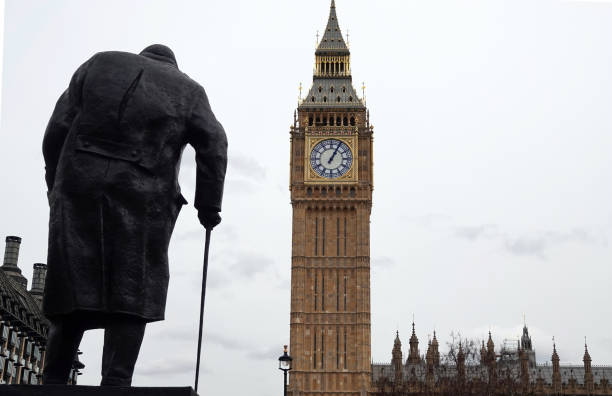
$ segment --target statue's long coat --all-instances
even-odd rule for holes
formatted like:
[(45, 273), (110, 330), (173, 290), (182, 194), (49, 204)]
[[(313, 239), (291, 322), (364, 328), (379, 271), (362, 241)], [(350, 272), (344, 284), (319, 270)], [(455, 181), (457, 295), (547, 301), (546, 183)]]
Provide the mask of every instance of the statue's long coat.
[(220, 212), (227, 159), (227, 142), (224, 130), (213, 114), (204, 89), (178, 69), (172, 51), (156, 44), (139, 55), (119, 52), (99, 52), (76, 71), (67, 90), (58, 101), (45, 133), (43, 144), (50, 208), (48, 267), (43, 305), (44, 313), (50, 317), (82, 310), (109, 313), (127, 313), (151, 321), (163, 319), (169, 278), (167, 250), (177, 215), (186, 202), (180, 192), (178, 174), (182, 151), (187, 143), (195, 148), (197, 168), (195, 206), (199, 210)]

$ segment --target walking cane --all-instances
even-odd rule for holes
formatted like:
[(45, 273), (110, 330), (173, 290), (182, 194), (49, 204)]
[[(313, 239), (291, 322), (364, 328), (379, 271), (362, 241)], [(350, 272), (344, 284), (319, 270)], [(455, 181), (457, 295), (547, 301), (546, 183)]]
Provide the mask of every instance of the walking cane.
[(199, 376), (200, 360), (202, 340), (203, 324), (203, 320), (205, 297), (206, 287), (207, 271), (208, 263), (209, 249), (211, 234), (211, 229), (206, 228), (206, 235), (205, 246), (204, 261), (202, 281), (201, 304), (200, 310), (199, 331), (197, 353), (197, 359), (195, 377), (195, 391), (197, 394)]

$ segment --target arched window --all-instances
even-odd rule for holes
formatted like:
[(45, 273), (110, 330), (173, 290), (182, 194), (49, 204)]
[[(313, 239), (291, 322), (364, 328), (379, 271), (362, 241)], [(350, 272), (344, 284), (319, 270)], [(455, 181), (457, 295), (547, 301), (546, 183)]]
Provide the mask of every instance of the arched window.
[(312, 196), (312, 188), (310, 187), (308, 187), (306, 192), (307, 194), (307, 196)]
[(340, 102), (341, 100), (340, 96), (337, 96), (337, 102)]
[(350, 125), (353, 126), (355, 125), (355, 119), (356, 118), (352, 117), (350, 119)]
[(320, 85), (318, 88), (318, 92), (321, 93), (322, 92), (322, 88)]
[(334, 92), (334, 88), (332, 85), (330, 88), (330, 92), (333, 93)]
[(327, 117), (324, 117), (323, 120), (323, 125), (327, 125), (328, 121)]
[(348, 126), (348, 118), (345, 116), (343, 119), (343, 124), (344, 126)]
[(327, 102), (327, 96), (324, 96), (323, 98), (323, 102)]
[(351, 96), (349, 96), (349, 102), (352, 102), (353, 101), (353, 97)]
[(316, 124), (320, 124), (321, 123), (321, 119), (319, 115), (317, 115), (316, 120)]
[(339, 126), (341, 125), (341, 119), (338, 115), (336, 118), (336, 125)]
[(312, 96), (311, 101), (314, 102), (315, 102), (315, 98), (316, 97)]
[(346, 92), (346, 88), (344, 85), (342, 88), (342, 92), (345, 93)]
[(313, 117), (311, 116), (310, 115), (308, 123), (310, 127), (311, 126), (313, 125)]
[(341, 62), (340, 65), (340, 72), (343, 73), (344, 73), (344, 62)]

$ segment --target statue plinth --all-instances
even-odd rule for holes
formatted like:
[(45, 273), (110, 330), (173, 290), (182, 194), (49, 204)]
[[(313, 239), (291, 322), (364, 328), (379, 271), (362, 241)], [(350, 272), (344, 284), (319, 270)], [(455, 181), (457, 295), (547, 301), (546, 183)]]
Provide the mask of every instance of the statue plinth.
[(191, 387), (106, 387), (90, 386), (56, 385), (0, 385), (0, 394), (4, 396), (198, 396)]

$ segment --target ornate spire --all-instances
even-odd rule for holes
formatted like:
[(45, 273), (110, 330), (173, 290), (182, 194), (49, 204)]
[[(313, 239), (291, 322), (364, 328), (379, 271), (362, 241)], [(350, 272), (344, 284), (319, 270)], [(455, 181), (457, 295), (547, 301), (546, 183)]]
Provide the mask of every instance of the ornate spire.
[(480, 360), (481, 364), (485, 364), (486, 362), (486, 358), (487, 354), (485, 346), (484, 340), (482, 340), (482, 344), (480, 352)]
[(552, 360), (553, 372), (552, 383), (554, 392), (561, 392), (561, 378), (559, 361), (560, 361), (558, 354), (557, 354), (555, 341), (553, 336), (553, 352), (551, 360)]
[(589, 362), (591, 362), (591, 358), (589, 353), (586, 341), (586, 336), (585, 339), (585, 343), (584, 348), (585, 346), (585, 352), (583, 357), (583, 361), (586, 365), (587, 360)]
[(413, 320), (412, 327), (412, 334), (409, 341), (410, 347), (409, 355), (407, 361), (408, 364), (418, 364), (420, 361), (418, 346), (418, 339), (415, 332), (415, 325)]
[(532, 345), (531, 338), (529, 335), (527, 326), (524, 324), (522, 337), (521, 338), (521, 348), (527, 350), (532, 350)]
[(436, 331), (434, 330), (433, 334), (433, 338), (431, 343), (432, 349), (433, 358), (434, 366), (439, 366), (440, 360), (440, 354), (438, 348), (439, 345), (436, 336)]
[(585, 351), (583, 359), (584, 365), (584, 383), (587, 391), (592, 392), (594, 388), (594, 380), (592, 371), (591, 366), (591, 358), (587, 348), (586, 337), (585, 338)]
[(316, 51), (316, 54), (322, 53), (349, 54), (349, 49), (345, 42), (340, 29), (336, 13), (335, 1), (332, 0), (330, 8), (329, 16), (326, 28), (322, 38), (320, 41)]
[(342, 36), (336, 13), (335, 2), (332, 0), (327, 25), (323, 35), (318, 43), (315, 53), (315, 63), (313, 79), (313, 84), (308, 93), (300, 102), (298, 108), (356, 108), (363, 109), (365, 105), (363, 99), (359, 98), (355, 89), (352, 84), (350, 52)]
[(487, 352), (490, 353), (494, 353), (494, 343), (492, 339), (491, 333), (489, 330), (489, 335), (487, 343)]
[(463, 351), (461, 340), (459, 342), (459, 347), (458, 352), (456, 358), (458, 376), (461, 382), (465, 377), (465, 355)]
[(400, 332), (396, 331), (396, 337), (394, 341), (394, 344), (392, 352), (392, 362), (391, 362), (395, 375), (394, 374), (395, 382), (397, 383), (401, 382), (402, 378), (402, 359), (401, 342), (399, 337), (399, 333)]

